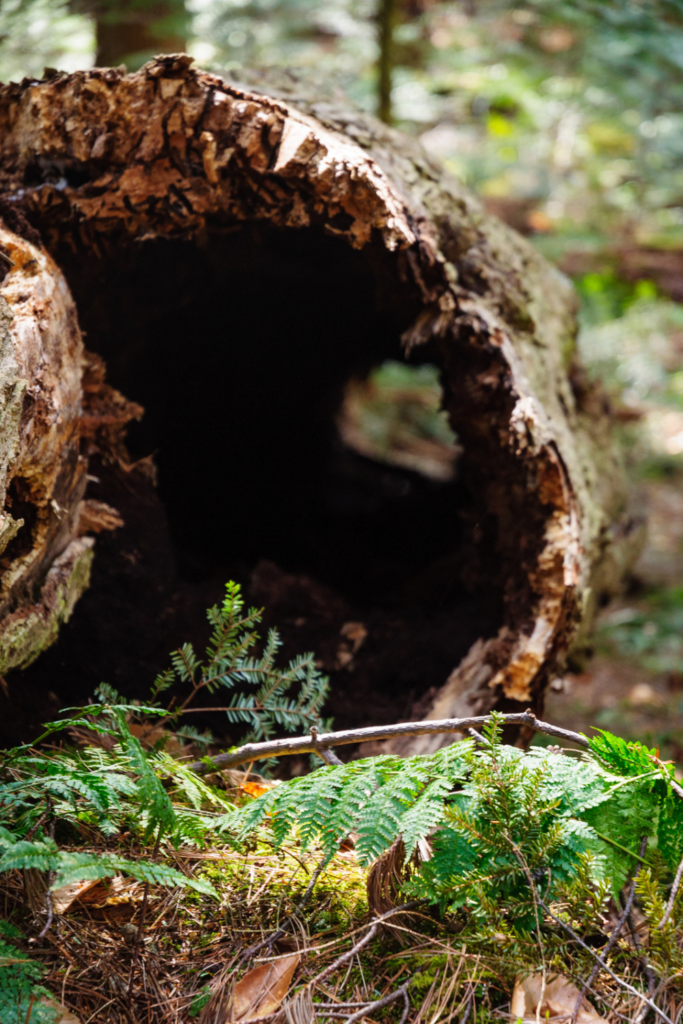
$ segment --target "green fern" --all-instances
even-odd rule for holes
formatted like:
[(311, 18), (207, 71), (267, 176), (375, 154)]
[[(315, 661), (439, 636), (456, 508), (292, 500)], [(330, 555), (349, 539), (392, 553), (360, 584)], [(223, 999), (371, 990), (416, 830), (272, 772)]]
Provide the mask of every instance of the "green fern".
[(29, 1017), (32, 1024), (53, 1024), (57, 1017), (57, 1010), (43, 1003), (42, 999), (51, 998), (52, 994), (40, 984), (40, 980), (46, 972), (46, 968), (41, 964), (31, 959), (9, 940), (17, 941), (22, 938), (19, 930), (8, 922), (0, 920), (0, 1021), (4, 1024), (25, 1024)]
[(323, 732), (330, 727), (330, 722), (320, 718), (329, 690), (329, 682), (316, 667), (314, 654), (297, 655), (283, 670), (277, 666), (277, 657), (282, 644), (277, 630), (270, 630), (259, 656), (255, 653), (260, 643), (257, 627), (263, 615), (254, 608), (244, 614), (244, 603), (239, 584), (227, 583), (225, 601), (206, 612), (213, 630), (203, 658), (199, 658), (191, 643), (186, 644), (172, 655), (172, 668), (157, 678), (153, 691), (154, 699), (176, 682), (190, 686), (190, 694), (169, 717), (176, 723), (197, 695), (203, 690), (212, 695), (221, 690), (232, 691), (226, 701), (224, 714), (232, 725), (248, 725), (250, 731), (244, 742), (270, 739), (279, 728), (289, 732), (308, 732), (313, 725)]
[[(98, 879), (122, 872), (148, 883), (190, 887), (203, 894), (215, 895), (213, 888), (203, 881), (192, 879), (171, 867), (143, 858), (132, 861), (111, 853), (74, 852), (60, 848), (40, 825), (46, 818), (58, 823), (65, 839), (71, 826), (74, 840), (82, 824), (95, 827), (107, 837), (116, 836), (124, 827), (138, 835), (143, 843), (164, 836), (176, 846), (188, 842), (202, 845), (218, 816), (231, 806), (221, 795), (161, 750), (146, 750), (132, 733), (120, 703), (97, 706), (89, 725), (117, 741), (111, 750), (93, 747), (72, 751), (19, 756), (11, 750), (4, 763), (5, 782), (0, 782), (0, 872), (29, 867), (51, 874), (53, 889), (80, 879)], [(69, 725), (76, 718), (60, 723)]]
[(672, 795), (670, 766), (662, 765), (652, 751), (601, 732), (581, 760), (537, 747), (526, 752), (501, 744), (502, 722), (494, 714), (479, 745), (467, 739), (428, 756), (405, 759), (381, 756), (338, 767), (325, 767), (305, 777), (284, 784), (219, 822), (238, 844), (257, 828), (267, 826), (278, 846), (295, 833), (304, 848), (318, 842), (329, 860), (349, 833), (356, 833), (355, 848), (361, 864), (370, 864), (400, 838), (410, 859), (421, 840), (430, 837), (432, 856), (412, 878), (406, 889), (452, 912), (464, 907), (473, 918), (484, 918), (496, 906), (506, 906), (507, 920), (526, 930), (534, 923), (533, 886), (540, 886), (550, 899), (590, 871), (590, 885), (600, 890), (605, 878), (616, 895), (632, 872), (643, 834), (651, 837), (666, 868), (675, 869), (683, 842), (683, 801)]
[(599, 729), (598, 735), (590, 740), (590, 756), (601, 769), (608, 799), (586, 816), (602, 839), (601, 848), (614, 895), (618, 893), (633, 869), (642, 838), (648, 837), (650, 846), (657, 850), (667, 868), (674, 871), (683, 854), (683, 800), (674, 794), (671, 785), (674, 775), (674, 765), (660, 762), (657, 751), (634, 741), (627, 741)]
[[(52, 834), (58, 822), (61, 844), (77, 845), (83, 825), (113, 840), (124, 829), (134, 834), (143, 845), (160, 847), (162, 840), (177, 847), (182, 843), (202, 846), (232, 806), (222, 794), (169, 755), (164, 748), (168, 735), (199, 740), (205, 745), (212, 739), (179, 722), (199, 692), (231, 689), (226, 715), (231, 723), (250, 726), (252, 739), (270, 736), (277, 730), (297, 731), (329, 727), (319, 716), (327, 693), (327, 681), (316, 669), (312, 654), (293, 659), (283, 671), (276, 663), (281, 640), (272, 630), (257, 657), (259, 612), (252, 609), (245, 616), (239, 586), (229, 583), (223, 603), (207, 612), (214, 629), (202, 660), (188, 643), (172, 655), (172, 668), (157, 679), (148, 705), (131, 704), (107, 683), (99, 686), (95, 702), (47, 725), (42, 736), (31, 746), (23, 745), (0, 755), (0, 872), (30, 867), (49, 874), (53, 888), (81, 879), (98, 879), (122, 872), (149, 883), (188, 886), (203, 894), (216, 895), (208, 883), (191, 879), (175, 869), (149, 857), (131, 860), (112, 854), (60, 848)], [(102, 745), (37, 753), (36, 745), (56, 732), (85, 731)], [(176, 709), (160, 708), (157, 698), (175, 682), (189, 684), (190, 694)], [(130, 730), (133, 722), (160, 737), (151, 750)]]
[(259, 798), (242, 810), (226, 816), (219, 825), (225, 830), (237, 832), (238, 841), (268, 819), (276, 842), (279, 846), (291, 833), (296, 823), (303, 848), (307, 848), (315, 841), (321, 841), (326, 857), (333, 856), (339, 845), (352, 831), (357, 833), (356, 850), (361, 863), (368, 864), (390, 847), (396, 838), (405, 831), (412, 853), (416, 845), (443, 815), (443, 800), (436, 795), (446, 787), (450, 790), (465, 777), (465, 760), (469, 742), (446, 748), (427, 758), (401, 759), (397, 757), (378, 757), (338, 767), (325, 767), (309, 775), (280, 786)]

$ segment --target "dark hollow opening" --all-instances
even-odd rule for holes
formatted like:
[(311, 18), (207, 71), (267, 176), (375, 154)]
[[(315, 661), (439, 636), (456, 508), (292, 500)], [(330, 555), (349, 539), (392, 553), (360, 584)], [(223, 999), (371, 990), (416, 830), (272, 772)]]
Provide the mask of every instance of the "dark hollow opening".
[[(156, 489), (144, 463), (129, 473), (94, 459), (87, 496), (108, 502), (122, 513), (125, 527), (98, 536), (92, 583), (55, 645), (27, 670), (12, 676), (25, 692), (52, 692), (56, 704), (83, 699), (104, 679), (129, 696), (144, 696), (156, 672), (168, 665), (168, 652), (189, 638), (201, 646), (208, 632), (203, 610), (220, 596), (226, 579), (237, 579), (284, 636), (284, 658), (313, 648), (333, 680), (329, 711), (339, 727), (407, 718), (430, 690), (441, 685), (477, 638), (494, 634), (503, 618), (500, 589), (467, 573), (476, 525), (471, 494), (461, 476), (445, 481), (359, 454), (342, 443), (336, 421), (346, 385), (387, 359), (402, 359), (400, 336), (420, 311), (420, 297), (404, 272), (403, 258), (377, 245), (355, 253), (346, 242), (316, 230), (284, 231), (253, 223), (211, 235), (201, 243), (163, 239), (122, 246), (101, 257), (66, 245), (54, 253), (74, 294), (87, 347), (105, 358), (108, 382), (146, 409), (143, 419), (128, 430), (128, 449), (133, 460), (152, 455), (159, 475)], [(421, 361), (439, 361), (429, 345), (418, 354)]]

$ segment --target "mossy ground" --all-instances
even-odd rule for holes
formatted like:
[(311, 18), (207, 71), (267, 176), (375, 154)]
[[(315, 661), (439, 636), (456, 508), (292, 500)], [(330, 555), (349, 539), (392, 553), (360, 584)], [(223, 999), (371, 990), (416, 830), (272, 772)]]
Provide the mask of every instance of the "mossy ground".
[[(206, 1016), (214, 1002), (256, 967), (293, 953), (301, 955), (289, 992), (299, 990), (361, 940), (374, 917), (368, 902), (367, 871), (360, 868), (351, 849), (336, 856), (321, 875), (306, 902), (277, 942), (244, 955), (275, 932), (298, 908), (321, 857), (318, 850), (303, 851), (295, 840), (278, 851), (259, 839), (246, 853), (215, 845), (204, 851), (185, 849), (165, 852), (185, 872), (209, 879), (218, 893), (219, 900), (188, 890), (151, 889), (138, 958), (131, 976), (141, 904), (140, 887), (131, 889), (122, 902), (111, 902), (99, 907), (77, 902), (56, 918), (43, 941), (37, 938), (44, 919), (32, 917), (26, 898), (31, 882), (15, 871), (5, 876), (1, 893), (5, 916), (23, 928), (26, 952), (47, 967), (45, 983), (77, 1016), (81, 1024), (191, 1024), (224, 1024), (230, 1017)], [(366, 1004), (392, 993), (409, 981), (407, 1021), (443, 1024), (468, 1012), (468, 1021), (486, 1022), (509, 1017), (509, 999), (516, 974), (532, 967), (537, 947), (534, 935), (525, 943), (507, 932), (502, 918), (477, 929), (463, 917), (443, 917), (431, 907), (395, 919), (325, 979), (311, 987), (314, 1004), (328, 1003), (316, 1019), (336, 1021), (355, 1012), (345, 1004)], [(547, 969), (586, 976), (592, 964), (568, 953), (568, 946), (548, 934), (546, 946)], [(616, 1012), (600, 1009), (610, 1021), (631, 1010), (623, 993), (604, 975), (599, 990)], [(599, 946), (610, 926), (610, 911), (600, 924), (594, 905), (580, 930)], [(615, 949), (613, 964), (630, 977), (635, 968), (633, 942), (626, 936)], [(400, 1020), (405, 1006), (401, 1000), (368, 1013), (366, 1019), (382, 1024)], [(569, 916), (577, 928), (581, 908), (570, 908)], [(329, 1004), (342, 1004), (336, 1015)]]

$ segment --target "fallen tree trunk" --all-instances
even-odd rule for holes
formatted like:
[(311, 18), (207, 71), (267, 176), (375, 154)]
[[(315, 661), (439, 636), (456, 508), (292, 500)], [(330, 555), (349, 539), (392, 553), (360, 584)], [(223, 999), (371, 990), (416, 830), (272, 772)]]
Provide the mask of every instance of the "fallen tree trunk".
[[(13, 259), (0, 290), (11, 370), (2, 429), (4, 494), (14, 487), (24, 520), (6, 503), (7, 530), (23, 547), (3, 561), (4, 620), (0, 633), (0, 660), (5, 669), (28, 664), (53, 636), (52, 624), (32, 632), (31, 622), (64, 620), (87, 581), (88, 530), (127, 522), (95, 545), (95, 561), (125, 557), (141, 576), (108, 599), (106, 573), (85, 599), (88, 639), (104, 655), (96, 668), (115, 678), (121, 642), (99, 621), (117, 616), (134, 631), (140, 577), (154, 574), (155, 623), (170, 621), (181, 605), (179, 584), (239, 574), (282, 626), (288, 646), (314, 645), (335, 683), (337, 716), (356, 725), (395, 719), (397, 693), (400, 714), (439, 719), (543, 707), (543, 693), (599, 601), (612, 592), (634, 543), (621, 468), (612, 443), (608, 405), (574, 360), (575, 296), (567, 280), (424, 155), (419, 145), (334, 98), (312, 93), (290, 76), (276, 84), (244, 86), (190, 68), (189, 57), (157, 58), (135, 75), (98, 69), (0, 89), (1, 248)], [(439, 366), (448, 415), (462, 447), (458, 481), (438, 488), (345, 453), (335, 423), (346, 384), (383, 360), (404, 356)], [(82, 355), (77, 316), (90, 349), (105, 358), (111, 383), (148, 410), (131, 448), (137, 456), (156, 452), (170, 535), (150, 494), (150, 473), (135, 470), (122, 445), (126, 424), (142, 411), (108, 388), (90, 361), (85, 391), (78, 376)], [(79, 658), (78, 610), (58, 647)], [(37, 419), (20, 379), (27, 395), (52, 396), (51, 413)], [(46, 431), (42, 446), (25, 440), (29, 421)], [(442, 738), (411, 739), (411, 750), (433, 749)], [(30, 363), (31, 344), (44, 354)]]

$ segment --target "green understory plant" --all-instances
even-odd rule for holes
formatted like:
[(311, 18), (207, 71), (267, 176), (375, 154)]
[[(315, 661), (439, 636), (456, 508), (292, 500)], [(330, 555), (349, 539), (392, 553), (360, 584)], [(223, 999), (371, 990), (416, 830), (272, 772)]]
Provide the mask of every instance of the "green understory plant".
[(526, 752), (500, 742), (502, 722), (494, 713), (481, 741), (463, 740), (431, 755), (408, 758), (382, 756), (324, 768), (279, 786), (223, 820), (222, 827), (235, 830), (238, 842), (265, 822), (279, 844), (296, 832), (304, 848), (318, 841), (330, 858), (350, 832), (356, 833), (355, 849), (361, 863), (369, 864), (401, 838), (409, 860), (421, 840), (430, 838), (434, 854), (421, 874), (430, 894), (441, 902), (460, 901), (468, 889), (472, 865), (477, 863), (477, 875), (504, 895), (511, 878), (522, 872), (517, 849), (532, 871), (549, 870), (557, 882), (566, 880), (577, 870), (582, 855), (593, 855), (596, 872), (609, 877), (617, 893), (633, 867), (642, 834), (648, 836), (669, 868), (674, 870), (683, 852), (683, 800), (672, 792), (673, 765), (660, 763), (654, 751), (599, 730), (586, 753), (534, 747)]
[[(600, 731), (585, 752), (532, 747), (528, 752), (501, 743), (502, 722), (494, 713), (480, 740), (464, 740), (430, 755), (404, 759), (388, 755), (320, 769), (307, 776), (285, 783), (225, 817), (221, 825), (238, 845), (258, 830), (266, 830), (276, 845), (296, 837), (304, 850), (317, 843), (328, 861), (351, 834), (360, 863), (370, 865), (402, 840), (407, 864), (418, 855), (419, 867), (408, 872), (402, 888), (406, 898), (424, 897), (461, 930), (471, 949), (494, 950), (497, 967), (513, 979), (521, 969), (540, 970), (544, 962), (570, 973), (573, 962), (580, 977), (589, 974), (594, 963), (546, 912), (547, 906), (583, 934), (589, 926), (599, 935), (610, 895), (618, 902), (621, 890), (641, 863), (640, 892), (647, 895), (649, 913), (662, 915), (666, 889), (683, 855), (683, 799), (673, 790), (673, 766), (660, 762), (655, 751)], [(683, 968), (683, 954), (674, 937), (683, 920), (683, 901), (678, 899), (670, 922), (658, 938), (662, 970), (672, 973)], [(639, 852), (643, 836), (649, 840), (642, 864)]]
[[(123, 872), (146, 883), (185, 886), (211, 896), (215, 892), (207, 882), (193, 879), (149, 854), (163, 843), (203, 845), (218, 821), (232, 806), (222, 791), (207, 784), (164, 749), (170, 739), (209, 740), (181, 722), (199, 692), (231, 691), (225, 710), (229, 723), (250, 726), (249, 740), (270, 737), (277, 728), (290, 732), (329, 726), (319, 718), (328, 685), (315, 666), (312, 654), (296, 658), (281, 670), (275, 662), (281, 640), (272, 629), (258, 654), (260, 613), (253, 609), (245, 614), (239, 586), (229, 582), (223, 603), (207, 611), (213, 630), (202, 660), (188, 643), (172, 655), (172, 668), (157, 678), (149, 704), (130, 704), (104, 683), (95, 694), (98, 700), (51, 724), (36, 743), (5, 751), (0, 756), (0, 872), (16, 869), (46, 871), (52, 889), (83, 879), (97, 879)], [(38, 742), (66, 732), (89, 740), (90, 746), (38, 749)], [(161, 707), (157, 698), (175, 682), (189, 686), (189, 696), (177, 706)], [(123, 857), (120, 848), (137, 847), (138, 857)]]
[[(226, 713), (231, 722), (247, 726), (255, 738), (268, 737), (276, 730), (307, 732), (313, 724), (327, 729), (319, 716), (327, 686), (310, 658), (298, 659), (283, 670), (276, 668), (277, 635), (258, 647), (256, 612), (243, 613), (239, 589), (230, 585), (224, 603), (208, 613), (215, 629), (202, 660), (186, 645), (173, 658), (173, 668), (158, 679), (149, 705), (130, 704), (105, 685), (98, 690), (97, 701), (48, 726), (42, 740), (66, 732), (89, 740), (89, 746), (23, 746), (0, 754), (0, 871), (36, 869), (51, 890), (76, 880), (127, 874), (145, 883), (190, 887), (208, 898), (216, 894), (208, 881), (183, 874), (166, 862), (171, 847), (226, 840), (239, 849), (259, 837), (277, 848), (292, 840), (328, 863), (351, 835), (359, 863), (370, 866), (401, 844), (412, 867), (401, 886), (407, 898), (424, 898), (437, 919), (458, 933), (489, 974), (511, 983), (520, 971), (556, 970), (581, 981), (594, 967), (591, 955), (563, 930), (562, 922), (576, 934), (599, 937), (610, 899), (616, 901), (640, 864), (636, 893), (650, 928), (649, 960), (661, 979), (682, 975), (683, 955), (679, 939), (683, 918), (683, 901), (678, 897), (664, 921), (668, 887), (683, 853), (683, 801), (676, 789), (672, 765), (662, 763), (654, 750), (598, 731), (585, 752), (533, 747), (527, 752), (501, 743), (502, 719), (494, 714), (478, 740), (463, 740), (429, 755), (410, 758), (383, 756), (320, 769), (272, 788), (240, 809), (166, 750), (170, 736), (188, 738), (182, 724), (190, 702), (162, 707), (158, 697), (174, 682), (188, 686), (191, 698), (204, 691), (230, 690)], [(612, 952), (612, 963), (635, 977), (640, 968), (631, 947), (619, 943)]]
[(21, 940), (21, 931), (7, 921), (0, 920), (0, 1019), (3, 1024), (25, 1024), (29, 1020), (34, 1024), (55, 1024), (58, 1015), (56, 1009), (42, 1001), (52, 998), (52, 993), (39, 983), (46, 972), (45, 967), (28, 956), (10, 940)]
[(198, 657), (191, 643), (185, 644), (171, 656), (172, 667), (156, 679), (152, 695), (153, 700), (176, 683), (188, 686), (190, 692), (178, 706), (174, 706), (162, 724), (168, 728), (170, 723), (178, 737), (202, 743), (211, 738), (199, 734), (189, 726), (177, 724), (183, 716), (204, 709), (190, 706), (199, 693), (205, 692), (211, 696), (225, 690), (231, 694), (221, 709), (231, 725), (248, 725), (251, 730), (242, 742), (270, 739), (278, 729), (288, 732), (309, 732), (312, 726), (322, 731), (329, 729), (331, 722), (320, 718), (329, 690), (329, 683), (316, 666), (314, 654), (309, 653), (295, 657), (284, 669), (277, 667), (277, 656), (282, 643), (277, 630), (271, 629), (262, 644), (258, 630), (263, 612), (252, 608), (246, 614), (239, 584), (228, 582), (223, 603), (208, 609), (207, 616), (213, 628), (203, 660)]

